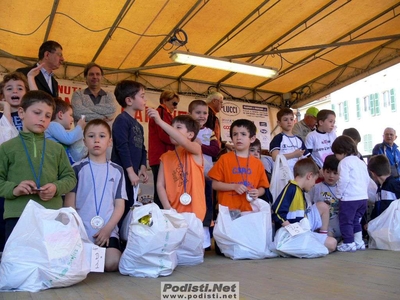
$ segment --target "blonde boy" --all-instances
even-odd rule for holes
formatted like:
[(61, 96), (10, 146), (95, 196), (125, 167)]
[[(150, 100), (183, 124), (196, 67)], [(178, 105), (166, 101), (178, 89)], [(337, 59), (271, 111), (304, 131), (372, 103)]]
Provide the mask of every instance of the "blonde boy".
[[(70, 146), (75, 143), (79, 142), (83, 143), (83, 129), (85, 128), (86, 122), (84, 118), (80, 119), (74, 129), (71, 129), (73, 122), (73, 113), (72, 106), (66, 102), (60, 99), (55, 99), (56, 108), (49, 126), (45, 132), (45, 137), (61, 144), (65, 147), (66, 151), (71, 163), (78, 161), (83, 158), (83, 153), (74, 157), (71, 153)], [(84, 150), (83, 144), (81, 150)]]
[(304, 195), (304, 192), (310, 191), (314, 186), (319, 173), (318, 167), (316, 165), (310, 158), (306, 159), (300, 160), (294, 165), (294, 173), (295, 179), (290, 181), (289, 182), (282, 191), (272, 206), (273, 213), (272, 218), (275, 223), (275, 229), (278, 230), (282, 226), (286, 226), (292, 223), (295, 223), (306, 217), (309, 219), (312, 232), (319, 229), (318, 240), (328, 248), (329, 252), (333, 252), (336, 248), (337, 243), (335, 239), (327, 236), (327, 232), (329, 221), (329, 206), (323, 202), (318, 202), (318, 205), (313, 205), (309, 208)]

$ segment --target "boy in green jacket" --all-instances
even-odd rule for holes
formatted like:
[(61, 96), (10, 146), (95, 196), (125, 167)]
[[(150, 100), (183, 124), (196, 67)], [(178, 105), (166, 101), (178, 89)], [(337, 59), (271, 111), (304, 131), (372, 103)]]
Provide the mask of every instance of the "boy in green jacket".
[(76, 178), (63, 147), (58, 143), (44, 139), (44, 132), (47, 128), (51, 120), (55, 104), (53, 98), (44, 91), (29, 91), (23, 97), (18, 112), (23, 124), (23, 129), (18, 136), (0, 145), (0, 196), (5, 197), (4, 216), (7, 240), (11, 233), (29, 200), (34, 200), (46, 208), (57, 209), (62, 208), (62, 194), (69, 192), (76, 185)]

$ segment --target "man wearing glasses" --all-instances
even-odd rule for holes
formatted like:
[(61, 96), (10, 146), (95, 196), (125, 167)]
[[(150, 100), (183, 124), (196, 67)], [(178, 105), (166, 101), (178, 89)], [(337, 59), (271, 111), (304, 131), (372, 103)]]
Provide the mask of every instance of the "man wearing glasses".
[(30, 71), (38, 66), (42, 66), (38, 73), (35, 77), (35, 81), (38, 89), (44, 91), (48, 93), (54, 97), (58, 97), (58, 84), (57, 80), (53, 77), (53, 71), (59, 68), (64, 61), (62, 50), (62, 46), (58, 43), (54, 41), (46, 41), (40, 46), (39, 51), (39, 59), (38, 63), (30, 67), (20, 68), (16, 70), (22, 73), (27, 76)]

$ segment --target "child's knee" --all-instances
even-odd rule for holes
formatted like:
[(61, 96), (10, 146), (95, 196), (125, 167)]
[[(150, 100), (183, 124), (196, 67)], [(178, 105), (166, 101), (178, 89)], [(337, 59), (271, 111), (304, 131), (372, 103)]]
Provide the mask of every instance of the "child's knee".
[(335, 238), (331, 237), (328, 236), (325, 241), (324, 245), (328, 248), (329, 253), (330, 253), (336, 250), (337, 242), (337, 240)]

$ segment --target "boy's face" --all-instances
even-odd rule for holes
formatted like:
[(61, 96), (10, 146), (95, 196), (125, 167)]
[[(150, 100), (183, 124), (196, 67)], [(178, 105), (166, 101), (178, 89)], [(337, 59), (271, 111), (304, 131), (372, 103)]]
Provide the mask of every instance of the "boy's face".
[(145, 93), (144, 89), (140, 89), (132, 99), (132, 97), (128, 97), (129, 101), (127, 102), (128, 106), (130, 105), (134, 111), (141, 111), (145, 110), (146, 101), (145, 97)]
[(261, 151), (260, 147), (256, 146), (251, 146), (249, 149), (250, 155), (252, 155), (256, 158), (261, 159)]
[(48, 127), (52, 117), (53, 110), (52, 106), (50, 106), (44, 102), (37, 102), (29, 106), (25, 111), (21, 106), (18, 110), (19, 116), (23, 122), (23, 132), (43, 133)]
[(251, 137), (249, 132), (247, 128), (243, 127), (238, 127), (236, 126), (232, 128), (232, 141), (234, 145), (235, 150), (237, 151), (241, 151), (248, 150), (250, 145), (254, 141), (256, 137), (255, 136)]
[(332, 186), (335, 185), (339, 178), (339, 175), (337, 171), (335, 171), (328, 169), (324, 169), (323, 172), (324, 182), (328, 183), (327, 184)]
[[(186, 125), (182, 123), (181, 123), (176, 122), (172, 124), (172, 127), (176, 129), (183, 135), (187, 137), (187, 139), (191, 140), (193, 138), (194, 134), (193, 132), (189, 132), (187, 129)], [(177, 146), (178, 144), (174, 139), (170, 137), (171, 143)]]
[(9, 80), (5, 85), (3, 89), (3, 94), (5, 101), (9, 103), (11, 107), (17, 109), (20, 105), (23, 95), (25, 95), (26, 91), (25, 85), (24, 85), (23, 81), (19, 80)]
[(105, 155), (107, 148), (111, 146), (112, 140), (108, 131), (107, 128), (102, 125), (93, 125), (86, 129), (84, 139), (84, 143), (88, 150), (91, 155), (96, 156)]
[(315, 181), (317, 180), (319, 176), (315, 174), (311, 173), (307, 173), (306, 178), (307, 179), (304, 184), (303, 188), (305, 192), (309, 192), (314, 186), (315, 185)]
[(73, 113), (72, 108), (70, 108), (64, 113), (60, 111), (57, 115), (58, 120), (61, 125), (67, 130), (70, 130), (72, 126), (73, 122)]
[(327, 119), (323, 120), (325, 121), (319, 120), (318, 123), (318, 130), (324, 132), (329, 133), (333, 131), (335, 123), (335, 116), (331, 114), (330, 114)]
[(199, 105), (195, 107), (195, 108), (191, 113), (191, 115), (195, 121), (196, 120), (199, 123), (201, 127), (203, 127), (207, 120), (208, 116), (208, 106), (204, 105)]
[(278, 121), (278, 125), (282, 128), (283, 131), (287, 132), (291, 132), (294, 125), (294, 116), (289, 114), (287, 115), (282, 116), (280, 121)]

